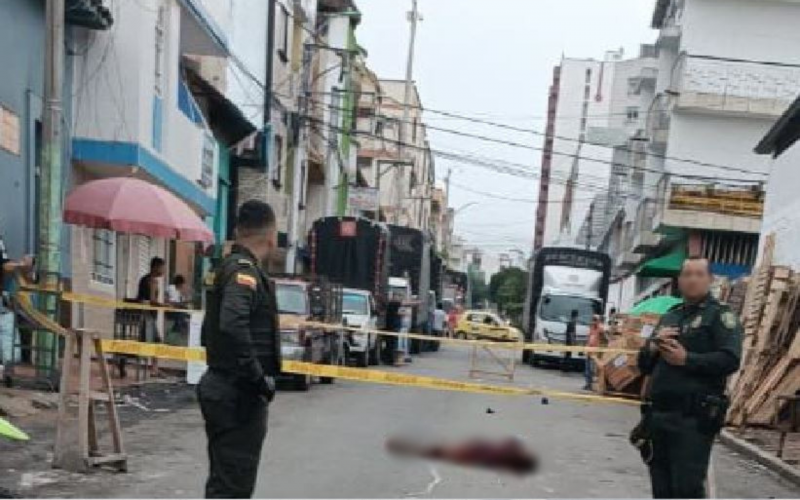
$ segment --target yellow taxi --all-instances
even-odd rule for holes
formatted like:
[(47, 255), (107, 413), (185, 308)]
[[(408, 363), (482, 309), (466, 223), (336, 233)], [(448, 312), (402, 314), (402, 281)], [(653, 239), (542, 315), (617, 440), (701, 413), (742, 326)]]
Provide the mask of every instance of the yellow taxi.
[(455, 334), (457, 338), (466, 339), (490, 340), (501, 341), (518, 342), (522, 340), (522, 332), (518, 329), (514, 327), (494, 313), (486, 311), (465, 311), (460, 317), (455, 329)]

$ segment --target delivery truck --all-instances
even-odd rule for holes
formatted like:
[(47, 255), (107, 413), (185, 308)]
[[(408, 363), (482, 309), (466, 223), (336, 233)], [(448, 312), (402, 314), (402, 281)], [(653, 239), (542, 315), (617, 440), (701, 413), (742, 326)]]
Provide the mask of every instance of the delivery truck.
[[(607, 300), (611, 271), (611, 259), (607, 254), (589, 250), (566, 247), (544, 247), (536, 252), (531, 260), (526, 304), (524, 310), (523, 323), (526, 342), (541, 344), (563, 345), (567, 343), (566, 328), (573, 310), (578, 312), (575, 345), (585, 345), (588, 338), (588, 329), (594, 314), (603, 314)], [(534, 351), (526, 350), (523, 354), (523, 361), (535, 365), (543, 361), (557, 361), (561, 363), (566, 359), (582, 366), (585, 359), (584, 353), (570, 354), (544, 349)]]

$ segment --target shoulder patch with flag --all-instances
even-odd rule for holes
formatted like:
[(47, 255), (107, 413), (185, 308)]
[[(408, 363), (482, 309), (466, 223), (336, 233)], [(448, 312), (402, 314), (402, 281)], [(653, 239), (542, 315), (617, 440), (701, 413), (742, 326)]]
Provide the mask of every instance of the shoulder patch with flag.
[(253, 277), (244, 273), (237, 273), (236, 280), (237, 284), (241, 285), (246, 286), (254, 290), (258, 289), (257, 288), (257, 280)]

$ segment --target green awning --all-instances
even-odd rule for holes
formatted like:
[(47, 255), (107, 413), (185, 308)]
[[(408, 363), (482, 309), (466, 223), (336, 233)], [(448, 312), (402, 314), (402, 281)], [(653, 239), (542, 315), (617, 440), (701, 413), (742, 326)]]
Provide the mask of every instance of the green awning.
[(674, 249), (668, 254), (650, 260), (641, 265), (636, 272), (637, 275), (643, 277), (677, 277), (680, 273), (681, 267), (687, 256), (685, 248), (683, 246)]

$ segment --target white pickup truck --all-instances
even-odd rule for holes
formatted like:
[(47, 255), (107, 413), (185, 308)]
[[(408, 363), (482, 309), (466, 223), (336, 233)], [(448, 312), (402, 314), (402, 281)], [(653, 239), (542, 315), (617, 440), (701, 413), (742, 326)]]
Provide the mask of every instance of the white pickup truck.
[[(344, 321), (347, 327), (369, 330), (377, 330), (378, 314), (373, 297), (370, 291), (345, 288), (343, 292), (343, 302), (342, 311)], [(380, 357), (380, 343), (376, 334), (348, 331), (345, 337), (345, 348), (350, 358), (354, 360), (359, 367), (365, 367), (378, 364)]]

